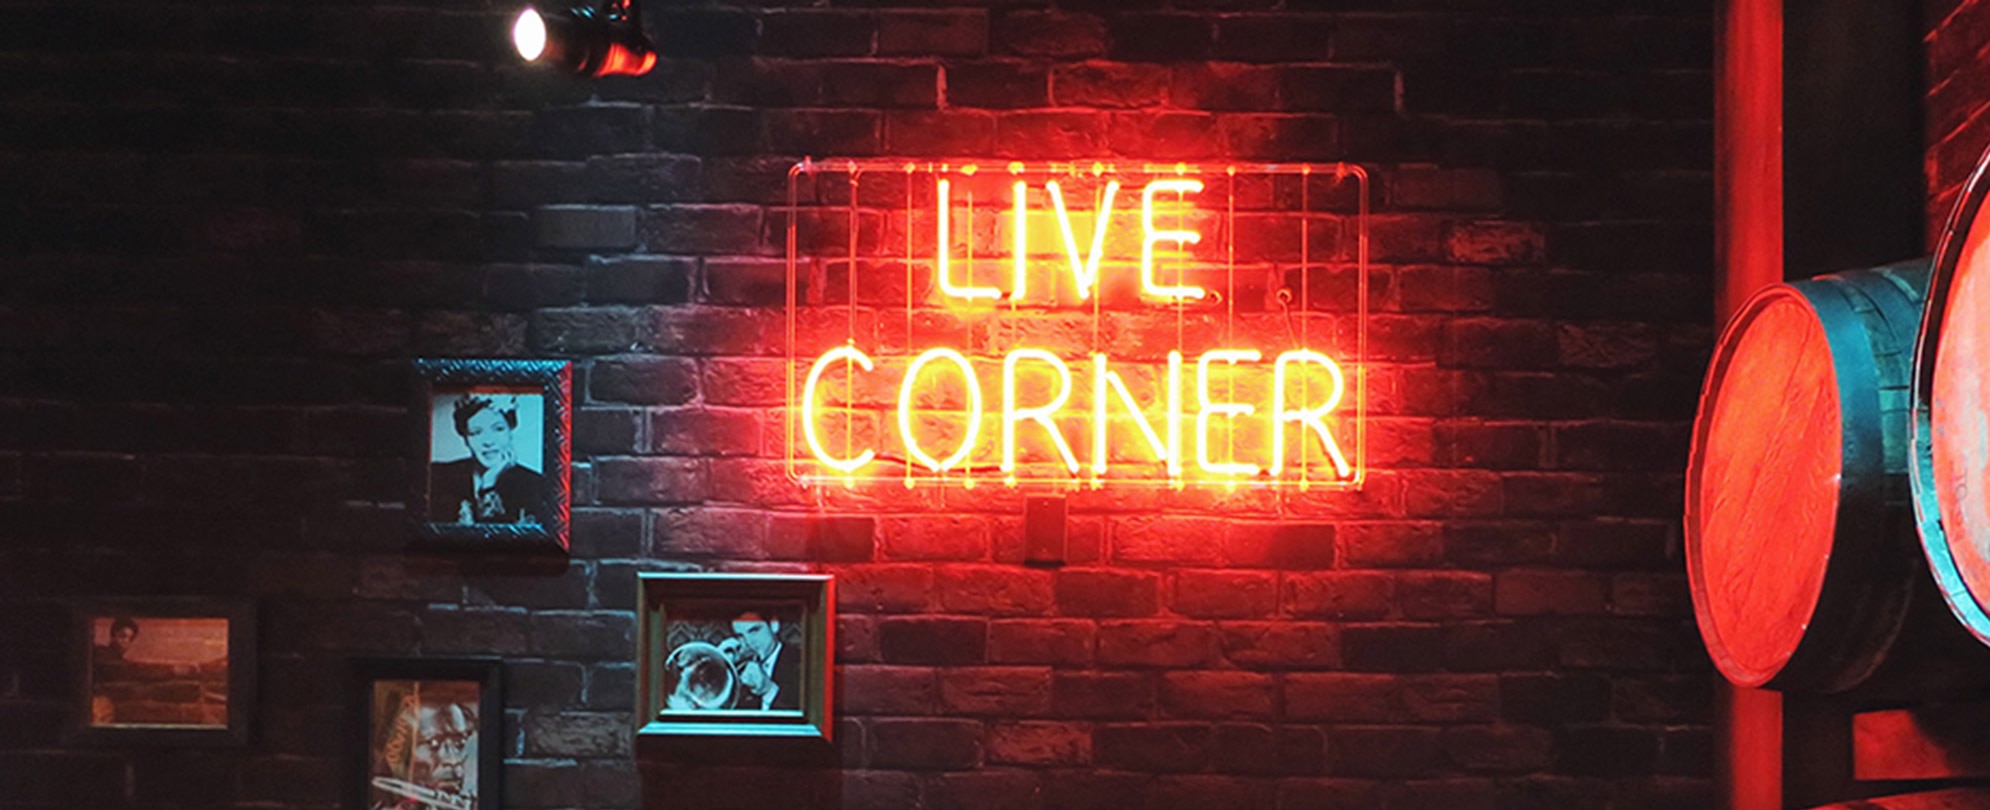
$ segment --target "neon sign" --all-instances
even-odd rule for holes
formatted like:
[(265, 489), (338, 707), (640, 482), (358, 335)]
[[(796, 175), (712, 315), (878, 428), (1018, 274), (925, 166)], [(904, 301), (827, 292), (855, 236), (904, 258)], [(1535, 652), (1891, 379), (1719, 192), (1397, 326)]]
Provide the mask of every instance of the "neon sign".
[(830, 160), (803, 162), (790, 171), (787, 228), (787, 469), (803, 483), (1096, 487), (1124, 485), (1358, 487), (1366, 455), (1367, 185), (1365, 173), (1351, 165), (1200, 165), (1088, 162)]

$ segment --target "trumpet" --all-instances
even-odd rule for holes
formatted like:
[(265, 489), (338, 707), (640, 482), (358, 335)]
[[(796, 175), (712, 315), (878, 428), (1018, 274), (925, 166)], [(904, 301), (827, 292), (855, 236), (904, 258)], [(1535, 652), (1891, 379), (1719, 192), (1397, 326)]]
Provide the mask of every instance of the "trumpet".
[(714, 644), (703, 641), (689, 641), (672, 650), (663, 663), (663, 687), (666, 694), (666, 708), (676, 710), (725, 710), (737, 708), (746, 695), (746, 690), (740, 688), (740, 674), (742, 667), (758, 659), (739, 637), (731, 637)]

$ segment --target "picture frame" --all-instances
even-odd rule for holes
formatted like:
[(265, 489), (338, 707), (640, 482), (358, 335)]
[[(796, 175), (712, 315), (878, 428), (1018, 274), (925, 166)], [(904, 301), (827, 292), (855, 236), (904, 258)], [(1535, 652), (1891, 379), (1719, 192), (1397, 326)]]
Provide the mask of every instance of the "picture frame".
[(833, 733), (834, 580), (828, 574), (641, 573), (639, 577), (638, 678), (638, 741), (704, 743), (727, 738), (744, 741), (779, 739), (827, 748)]
[(350, 808), (401, 807), (456, 810), (496, 810), (502, 806), (504, 731), (502, 660), (498, 658), (366, 658), (351, 658), (349, 672), (348, 765), (342, 794)]
[(409, 513), (414, 525), (414, 546), (435, 549), (565, 553), (569, 544), (571, 497), (571, 362), (556, 360), (456, 359), (418, 359), (414, 363), (412, 454), (418, 471), (410, 477)]
[(110, 746), (226, 747), (245, 745), (249, 740), (256, 681), (256, 606), (250, 599), (213, 597), (89, 599), (72, 604), (72, 635), (77, 689), (64, 738), (70, 744)]

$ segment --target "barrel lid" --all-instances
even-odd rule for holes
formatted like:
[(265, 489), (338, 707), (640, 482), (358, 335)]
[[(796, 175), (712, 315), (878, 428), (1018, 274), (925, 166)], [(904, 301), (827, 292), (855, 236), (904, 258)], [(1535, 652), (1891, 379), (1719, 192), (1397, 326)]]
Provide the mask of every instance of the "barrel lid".
[(1990, 643), (1990, 616), (1984, 608), (1990, 601), (1990, 366), (1990, 233), (1990, 213), (1982, 207), (1990, 188), (1990, 153), (1985, 153), (1959, 196), (1938, 244), (1915, 355), (1915, 369), (1910, 408), (1912, 455), (1909, 467), (1917, 529), (1935, 581), (1952, 613), (1980, 640)]
[(1714, 662), (1731, 681), (1746, 686), (1763, 686), (1779, 676), (1797, 650), (1819, 604), (1835, 542), (1843, 457), (1839, 387), (1829, 339), (1811, 300), (1791, 285), (1775, 285), (1754, 295), (1725, 329), (1717, 347), (1696, 417), (1688, 478), (1685, 531), (1688, 568), (1700, 631)]

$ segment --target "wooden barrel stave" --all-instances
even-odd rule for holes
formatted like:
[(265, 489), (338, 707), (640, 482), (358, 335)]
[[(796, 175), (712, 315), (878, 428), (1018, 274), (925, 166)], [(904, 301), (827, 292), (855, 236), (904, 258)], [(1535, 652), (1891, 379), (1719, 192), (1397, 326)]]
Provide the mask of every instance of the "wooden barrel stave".
[[(1702, 634), (1716, 663), (1729, 679), (1747, 686), (1833, 692), (1852, 688), (1878, 667), (1901, 624), (1917, 572), (1907, 483), (1908, 413), (1914, 340), (1928, 264), (1923, 260), (1774, 286), (1750, 300), (1724, 332), (1702, 396), (1688, 476), (1687, 527), (1688, 569)], [(1748, 562), (1723, 561), (1722, 555), (1756, 555)], [(1748, 577), (1734, 573), (1736, 568), (1761, 569)], [(1728, 375), (1772, 378), (1736, 382)]]

